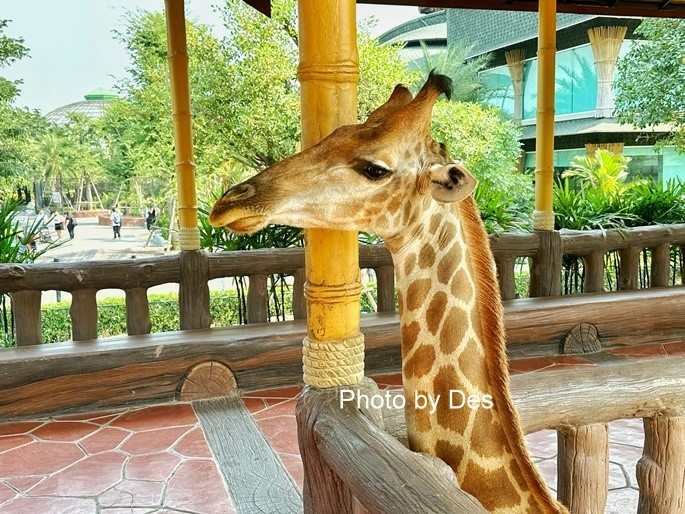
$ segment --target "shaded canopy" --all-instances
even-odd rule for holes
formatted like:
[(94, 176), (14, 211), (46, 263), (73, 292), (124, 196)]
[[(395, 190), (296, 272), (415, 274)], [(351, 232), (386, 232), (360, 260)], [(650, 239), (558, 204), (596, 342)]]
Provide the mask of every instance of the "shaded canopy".
[[(668, 17), (673, 18), (685, 18), (685, 0), (557, 0), (557, 12), (614, 16)], [(539, 0), (481, 0), (477, 2), (468, 0), (357, 0), (361, 3), (399, 5), (427, 7), (462, 8), (466, 9), (471, 8), (497, 10), (538, 11), (539, 5)], [(243, 0), (247, 3), (266, 15), (270, 15), (270, 0)]]

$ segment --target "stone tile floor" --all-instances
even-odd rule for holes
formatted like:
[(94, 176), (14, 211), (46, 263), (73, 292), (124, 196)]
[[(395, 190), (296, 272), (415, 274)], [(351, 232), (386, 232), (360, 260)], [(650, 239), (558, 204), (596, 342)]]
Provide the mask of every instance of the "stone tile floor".
[[(0, 511), (4, 514), (74, 514), (171, 513), (204, 514), (236, 512), (191, 404), (172, 404), (52, 418), (41, 420), (0, 424)], [(297, 443), (294, 409), (300, 387), (291, 387), (243, 395), (243, 402), (257, 425), (281, 460), (297, 487), (302, 491), (303, 471)], [(641, 455), (644, 437), (641, 420), (621, 420), (610, 424), (610, 472), (607, 514), (622, 514), (636, 511), (638, 495), (634, 466)], [(526, 436), (529, 450), (551, 488), (556, 488), (556, 433), (550, 429)], [(558, 357), (553, 359), (511, 363), (512, 373), (572, 366), (596, 365), (576, 357)], [(645, 358), (650, 356), (685, 352), (685, 343), (666, 348), (644, 349), (629, 358)], [(399, 375), (376, 377), (380, 387), (398, 387)]]

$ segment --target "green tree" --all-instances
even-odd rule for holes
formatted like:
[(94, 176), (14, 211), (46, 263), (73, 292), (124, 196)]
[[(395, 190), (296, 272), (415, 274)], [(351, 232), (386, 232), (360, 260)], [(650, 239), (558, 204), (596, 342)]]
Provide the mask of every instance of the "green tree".
[(635, 31), (644, 37), (645, 41), (634, 44), (628, 54), (618, 62), (619, 75), (617, 80), (616, 111), (621, 122), (633, 124), (641, 128), (653, 127), (659, 124), (669, 124), (674, 128), (668, 140), (681, 150), (685, 150), (685, 61), (683, 50), (683, 42), (685, 38), (685, 20), (656, 18), (646, 18)]
[[(6, 67), (10, 64), (28, 55), (28, 50), (23, 44), (23, 38), (12, 38), (4, 34), (4, 32), (10, 20), (0, 19), (0, 68)], [(19, 85), (22, 81), (12, 81), (0, 76), (0, 102), (8, 102), (13, 100), (19, 93)]]

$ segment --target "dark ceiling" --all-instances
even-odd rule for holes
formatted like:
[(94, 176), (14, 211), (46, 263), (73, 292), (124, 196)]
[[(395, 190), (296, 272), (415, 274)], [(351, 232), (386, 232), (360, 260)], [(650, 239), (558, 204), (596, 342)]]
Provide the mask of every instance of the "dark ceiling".
[[(685, 18), (685, 0), (557, 0), (557, 12), (598, 15)], [(531, 11), (538, 11), (538, 0), (466, 0), (358, 0), (358, 3), (400, 5), (427, 7), (470, 8), (498, 10)], [(270, 15), (270, 0), (244, 0), (249, 4), (265, 14)]]

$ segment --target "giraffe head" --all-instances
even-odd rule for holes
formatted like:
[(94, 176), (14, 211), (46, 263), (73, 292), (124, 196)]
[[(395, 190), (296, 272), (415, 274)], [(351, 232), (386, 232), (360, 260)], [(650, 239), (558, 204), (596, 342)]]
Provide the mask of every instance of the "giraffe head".
[(472, 192), (477, 182), (460, 162), (451, 162), (444, 144), (434, 141), (430, 136), (432, 107), (441, 94), (451, 95), (451, 81), (448, 77), (431, 73), (427, 81), (414, 99), (406, 87), (397, 86), (387, 102), (373, 112), (364, 124), (340, 127), (316, 145), (273, 165), (246, 181), (226, 191), (213, 207), (208, 221), (214, 226), (225, 226), (237, 233), (252, 233), (273, 222), (305, 228), (371, 231), (386, 239), (392, 238), (400, 228), (410, 225), (413, 217), (432, 201), (444, 203), (459, 202)]

